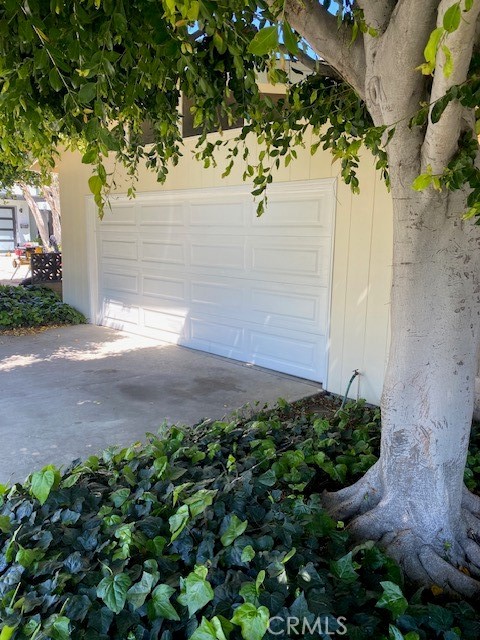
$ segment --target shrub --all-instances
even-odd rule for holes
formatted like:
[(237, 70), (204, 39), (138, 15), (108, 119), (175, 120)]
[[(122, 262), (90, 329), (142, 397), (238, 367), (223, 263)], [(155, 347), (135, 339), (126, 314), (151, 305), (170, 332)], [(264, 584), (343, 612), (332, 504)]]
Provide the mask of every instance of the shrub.
[[(63, 475), (51, 465), (31, 475), (23, 486), (3, 487), (0, 523), (0, 621), (4, 624), (0, 640), (83, 639), (171, 640), (183, 638), (198, 640), (281, 638), (288, 618), (299, 619), (298, 638), (346, 637), (352, 640), (387, 638), (413, 640), (422, 638), (473, 639), (480, 637), (480, 620), (472, 605), (405, 585), (398, 566), (371, 542), (354, 546), (341, 523), (333, 521), (322, 509), (319, 489), (350, 482), (377, 458), (379, 434), (379, 417), (359, 403), (341, 411), (333, 421), (296, 411), (284, 403), (277, 411), (251, 419), (199, 424), (194, 428), (162, 427), (157, 435), (149, 434), (147, 443), (120, 450), (112, 448), (68, 469)], [(276, 618), (268, 631), (269, 618)]]
[(61, 301), (57, 294), (49, 289), (35, 286), (18, 286), (0, 285), (0, 329), (10, 329), (24, 327), (33, 327), (57, 324), (78, 324), (87, 322), (85, 317), (69, 305)]

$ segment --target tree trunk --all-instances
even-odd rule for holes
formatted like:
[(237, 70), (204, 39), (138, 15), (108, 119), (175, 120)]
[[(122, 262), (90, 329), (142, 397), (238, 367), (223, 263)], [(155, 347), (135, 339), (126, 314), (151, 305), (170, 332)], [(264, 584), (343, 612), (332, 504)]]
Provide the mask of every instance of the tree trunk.
[(449, 193), (437, 193), (432, 189), (419, 193), (412, 190), (408, 172), (393, 169), (394, 245), (391, 317), (392, 340), (382, 400), (382, 432), (380, 460), (355, 486), (324, 497), (333, 517), (350, 520), (350, 528), (357, 537), (378, 540), (415, 581), (468, 595), (480, 592), (480, 565), (480, 499), (466, 490), (463, 479), (472, 418), (477, 367), (480, 308), (480, 229), (471, 222), (461, 220), (466, 201)]
[(52, 173), (51, 176), (51, 184), (42, 186), (42, 191), (46, 201), (50, 209), (52, 216), (53, 231), (57, 244), (61, 245), (61, 215), (60, 202), (59, 183), (58, 174)]
[(44, 220), (37, 203), (31, 194), (28, 185), (20, 182), (19, 185), (22, 191), (24, 198), (27, 203), (30, 210), (35, 220), (36, 225), (42, 241), (43, 246), (48, 249), (49, 245), (49, 236), (47, 228), (45, 224)]

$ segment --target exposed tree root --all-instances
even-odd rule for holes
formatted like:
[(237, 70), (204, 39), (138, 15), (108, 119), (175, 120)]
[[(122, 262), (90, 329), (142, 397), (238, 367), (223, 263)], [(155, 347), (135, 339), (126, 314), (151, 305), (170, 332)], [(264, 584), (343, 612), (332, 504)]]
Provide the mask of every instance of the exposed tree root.
[(362, 540), (370, 539), (375, 541), (400, 564), (406, 574), (413, 582), (430, 587), (440, 587), (443, 591), (470, 598), (480, 595), (480, 498), (464, 489), (461, 515), (457, 522), (434, 535), (428, 533), (429, 528), (411, 513), (407, 506), (402, 513), (397, 500), (389, 500), (383, 493), (376, 464), (358, 483), (336, 493), (324, 493), (323, 503), (333, 518), (347, 522), (349, 530), (355, 538)]
[(359, 481), (352, 485), (334, 493), (324, 493), (322, 499), (325, 507), (333, 519), (347, 521), (354, 516), (365, 513), (373, 508), (381, 500), (381, 495), (378, 489), (379, 484), (378, 477), (378, 463), (375, 463), (365, 474)]

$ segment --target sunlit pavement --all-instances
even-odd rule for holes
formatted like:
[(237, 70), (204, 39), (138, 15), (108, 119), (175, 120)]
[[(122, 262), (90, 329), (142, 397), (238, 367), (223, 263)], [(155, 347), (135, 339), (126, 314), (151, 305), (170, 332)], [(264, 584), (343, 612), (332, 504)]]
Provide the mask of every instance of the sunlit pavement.
[(13, 265), (14, 256), (7, 256), (2, 254), (0, 257), (0, 284), (17, 284), (30, 275), (30, 270), (28, 265), (22, 265), (16, 268)]
[(0, 335), (0, 484), (23, 480), (28, 473), (47, 464), (67, 465), (75, 458), (85, 458), (113, 444), (127, 445), (138, 440), (144, 440), (146, 432), (155, 432), (165, 419), (170, 423), (194, 424), (205, 418), (218, 419), (247, 404), (261, 408), (267, 402), (270, 406), (280, 397), (290, 401), (319, 392), (319, 384), (188, 349), (102, 327), (82, 325), (55, 329), (24, 336)]

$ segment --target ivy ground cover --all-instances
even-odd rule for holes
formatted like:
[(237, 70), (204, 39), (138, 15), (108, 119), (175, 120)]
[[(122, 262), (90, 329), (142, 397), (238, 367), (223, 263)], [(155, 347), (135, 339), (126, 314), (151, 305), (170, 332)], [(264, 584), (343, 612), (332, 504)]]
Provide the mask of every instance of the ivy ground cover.
[[(400, 569), (371, 542), (355, 546), (342, 522), (333, 521), (322, 509), (321, 492), (351, 483), (376, 461), (379, 448), (379, 413), (357, 402), (327, 419), (305, 405), (291, 406), (281, 402), (276, 410), (225, 422), (202, 423), (191, 428), (164, 425), (157, 434), (149, 434), (147, 442), (119, 450), (113, 448), (74, 465), (63, 473), (52, 466), (32, 474), (23, 485), (0, 486), (0, 640), (111, 640), (241, 640), (286, 637), (413, 640), (434, 638), (477, 640), (480, 636), (480, 613), (475, 604), (450, 598), (439, 589), (419, 590), (404, 582)], [(475, 430), (465, 478), (469, 487), (476, 491), (480, 468), (480, 434)]]
[(70, 324), (78, 324), (85, 323), (86, 319), (82, 314), (60, 299), (58, 295), (50, 289), (37, 286), (22, 286), (0, 285), (0, 330), (7, 330), (26, 327), (37, 327), (49, 325)]

